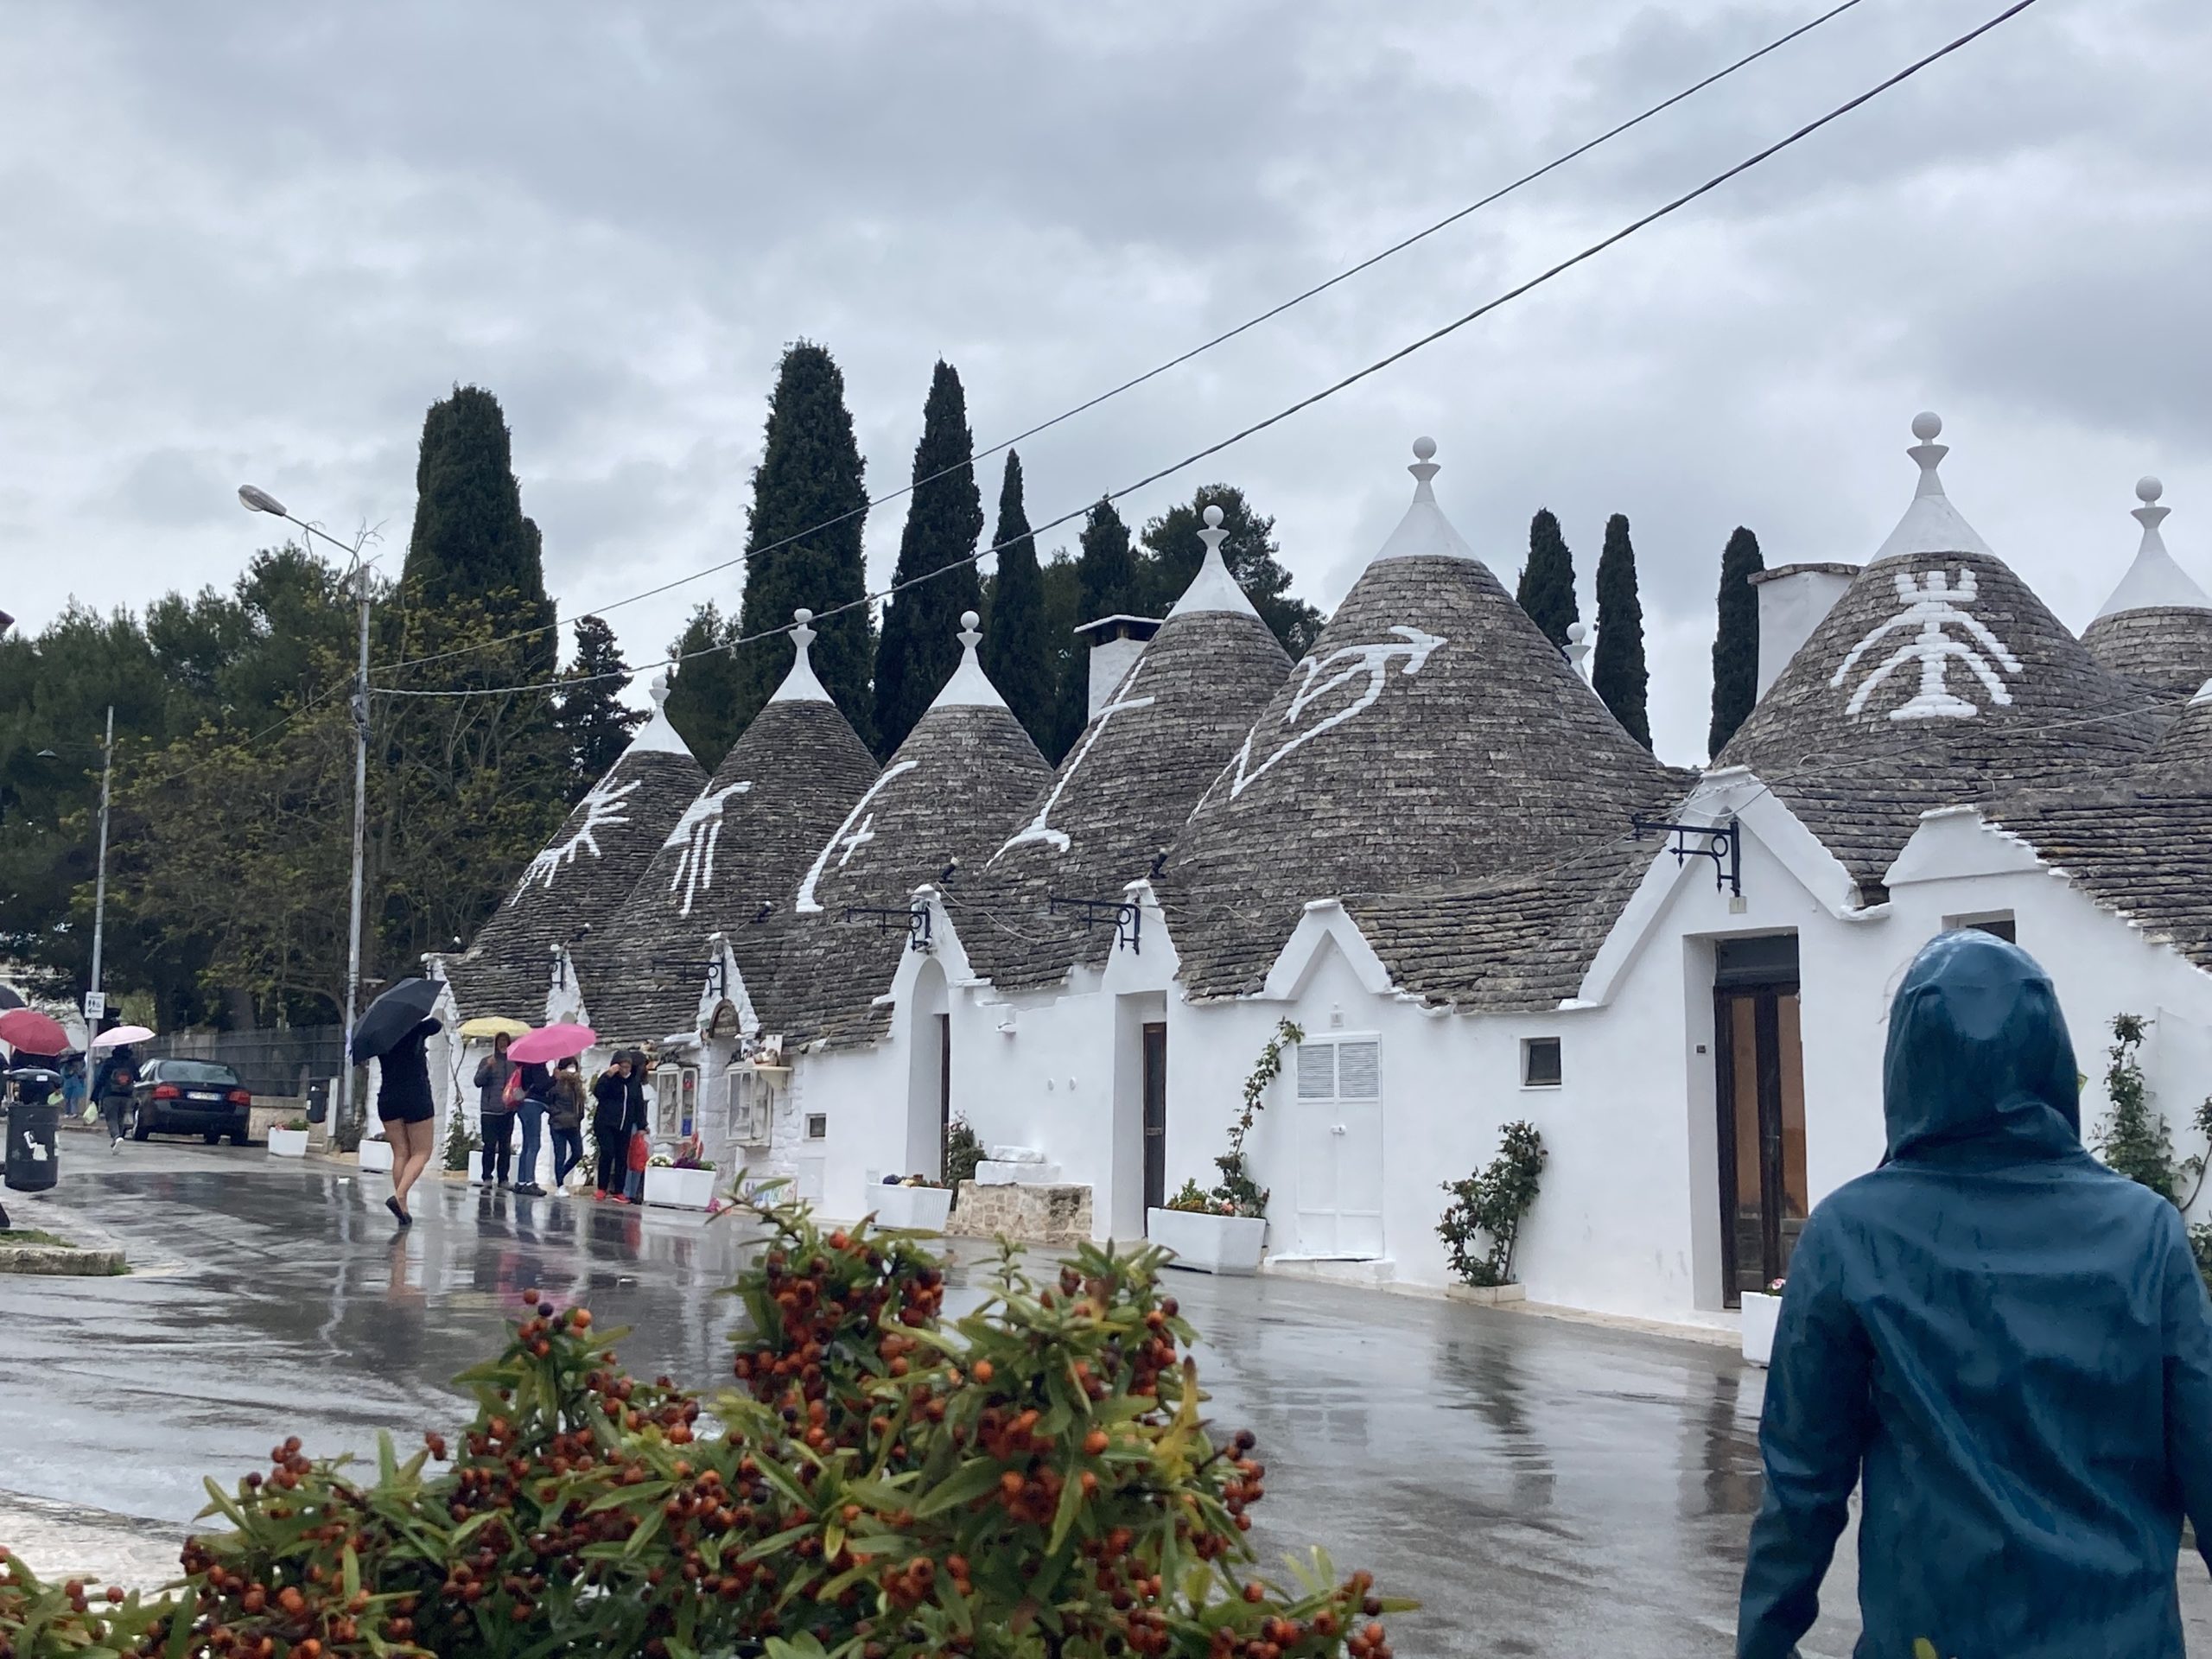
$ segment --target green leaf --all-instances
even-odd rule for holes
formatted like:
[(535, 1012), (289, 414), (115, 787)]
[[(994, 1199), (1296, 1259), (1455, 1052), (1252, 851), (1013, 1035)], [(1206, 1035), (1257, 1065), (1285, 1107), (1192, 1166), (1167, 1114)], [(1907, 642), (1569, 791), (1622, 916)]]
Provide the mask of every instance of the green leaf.
[(245, 1515), (235, 1502), (210, 1478), (203, 1478), (203, 1484), (211, 1498), (210, 1509), (200, 1512), (204, 1515), (213, 1512), (222, 1513), (240, 1531), (246, 1530), (249, 1524)]
[(360, 1590), (359, 1565), (356, 1553), (350, 1541), (344, 1545), (341, 1554), (341, 1566), (344, 1596), (349, 1602)]
[(753, 1545), (744, 1551), (739, 1560), (748, 1563), (762, 1560), (782, 1552), (802, 1538), (811, 1535), (815, 1529), (813, 1522), (808, 1522), (787, 1529)]
[(1047, 1554), (1057, 1554), (1060, 1550), (1075, 1520), (1083, 1498), (1082, 1484), (1077, 1475), (1071, 1471), (1061, 1492), (1047, 1548)]
[(958, 1471), (944, 1479), (913, 1510), (918, 1520), (970, 1503), (995, 1488), (1002, 1471), (997, 1461), (984, 1456), (968, 1460)]

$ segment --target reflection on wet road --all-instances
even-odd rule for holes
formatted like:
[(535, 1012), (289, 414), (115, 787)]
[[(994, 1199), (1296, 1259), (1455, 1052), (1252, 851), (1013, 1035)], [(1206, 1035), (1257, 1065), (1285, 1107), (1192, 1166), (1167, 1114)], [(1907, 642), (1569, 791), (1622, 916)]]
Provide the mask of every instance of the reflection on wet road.
[[(603, 1324), (634, 1327), (621, 1349), (630, 1370), (711, 1389), (721, 1386), (738, 1305), (715, 1293), (734, 1278), (745, 1244), (736, 1228), (668, 1212), (499, 1194), (434, 1180), (417, 1191), (418, 1225), (397, 1234), (381, 1208), (384, 1185), (330, 1165), (279, 1165), (247, 1152), (130, 1148), (113, 1163), (78, 1161), (60, 1195), (79, 1215), (124, 1238), (148, 1270), (117, 1280), (0, 1280), (0, 1491), (181, 1523), (200, 1508), (202, 1472), (232, 1482), (291, 1432), (315, 1451), (371, 1448), (380, 1428), (404, 1444), (459, 1412), (448, 1379), (497, 1346), (500, 1320), (528, 1284), (590, 1305)], [(1309, 1541), (1425, 1603), (1396, 1643), (1406, 1655), (1688, 1656), (1728, 1649), (1743, 1540), (1758, 1494), (1755, 1439), (1761, 1376), (1721, 1350), (1512, 1313), (1272, 1278), (1244, 1281), (1176, 1274), (1176, 1292), (1208, 1341), (1199, 1360), (1223, 1426), (1254, 1428), (1270, 1471), (1255, 1535), (1268, 1561)], [(1822, 1624), (1807, 1653), (1847, 1655), (1853, 1632), (1841, 1573), (1845, 1620)]]

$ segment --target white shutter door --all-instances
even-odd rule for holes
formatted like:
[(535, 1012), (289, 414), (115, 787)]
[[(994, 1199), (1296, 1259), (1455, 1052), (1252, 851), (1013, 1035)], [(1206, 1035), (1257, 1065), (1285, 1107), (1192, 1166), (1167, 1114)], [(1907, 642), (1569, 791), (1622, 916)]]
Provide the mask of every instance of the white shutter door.
[(1337, 1152), (1334, 1128), (1336, 1115), (1334, 1101), (1302, 1099), (1295, 1103), (1297, 1161), (1296, 1252), (1301, 1255), (1325, 1257), (1337, 1254)]
[(1379, 1042), (1348, 1041), (1338, 1045), (1338, 1097), (1332, 1137), (1336, 1142), (1337, 1252), (1344, 1258), (1372, 1260), (1383, 1255), (1382, 1200), (1382, 1128), (1379, 1074)]

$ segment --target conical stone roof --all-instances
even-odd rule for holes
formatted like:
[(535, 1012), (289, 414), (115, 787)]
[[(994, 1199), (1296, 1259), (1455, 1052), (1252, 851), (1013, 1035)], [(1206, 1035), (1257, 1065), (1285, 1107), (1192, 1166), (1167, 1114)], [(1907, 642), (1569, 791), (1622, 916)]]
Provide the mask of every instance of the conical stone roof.
[(664, 677), (652, 685), (653, 712), (606, 774), (580, 801), (553, 839), (530, 861), (509, 897), (482, 928), (467, 951), (441, 963), (465, 1018), (493, 1014), (534, 1022), (543, 1019), (553, 950), (607, 926), (705, 775), (664, 712), (668, 687)]
[(1925, 809), (1980, 802), (2026, 785), (2078, 779), (2088, 770), (2126, 766), (2147, 748), (2156, 731), (2138, 692), (2102, 667), (1968, 525), (1945, 496), (1936, 468), (1947, 448), (1935, 442), (1942, 422), (1925, 413), (1913, 422), (1918, 443), (1909, 451), (1921, 469), (1916, 496), (1898, 524), (1745, 721), (1715, 763), (1750, 766), (1850, 869), (1864, 890), (1876, 890)]
[(1289, 658), (1229, 572), (1219, 554), (1221, 510), (1208, 507), (1201, 569), (1104, 708), (1094, 716), (1041, 797), (1028, 804), (972, 878), (952, 883), (946, 896), (974, 967), (1003, 991), (1034, 988), (1061, 982), (1073, 964), (1102, 963), (1111, 949), (1116, 930), (1109, 925), (1081, 925), (1081, 912), (1052, 910), (1053, 897), (1119, 900), (1127, 884), (1147, 875), (1291, 668)]
[(2168, 774), (2177, 779), (2192, 777), (2208, 795), (2212, 795), (2212, 677), (2209, 677), (2184, 707), (2178, 718), (2160, 736), (2145, 759), (2141, 772)]
[(811, 613), (800, 610), (791, 632), (797, 649), (791, 670), (718, 767), (671, 824), (613, 925), (585, 952), (581, 974), (590, 1017), (606, 1040), (626, 1044), (655, 1039), (692, 1028), (712, 952), (711, 936), (721, 932), (756, 998), (773, 978), (776, 959), (775, 912), (820, 844), (877, 775), (875, 762), (810, 668)]
[[(762, 1022), (792, 1044), (864, 1041), (881, 1034), (887, 1013), (875, 1000), (887, 990), (909, 938), (904, 918), (915, 889), (926, 883), (955, 887), (995, 849), (1017, 810), (1046, 782), (1050, 770), (985, 673), (976, 655), (976, 615), (963, 613), (963, 659), (924, 716), (868, 788), (815, 839), (805, 861), (776, 897), (781, 946), (772, 989), (761, 1008)], [(848, 913), (868, 910), (898, 912), (899, 916)]]
[(1159, 884), (1188, 991), (1199, 996), (1255, 991), (1308, 900), (1396, 892), (1513, 872), (1621, 833), (1631, 814), (1663, 804), (1683, 784), (1630, 737), (1443, 516), (1432, 493), (1433, 443), (1417, 442), (1414, 498), (1405, 516), (1301, 661), (1272, 697), (1179, 834)]
[(2132, 514), (2142, 526), (2140, 544), (2128, 571), (2082, 637), (2084, 645), (2101, 664), (2122, 678), (2158, 692), (2187, 697), (2212, 673), (2212, 598), (2179, 566), (2164, 546), (2160, 526), (2171, 510), (2158, 505), (2163, 486), (2156, 477), (2145, 476), (2136, 486), (2139, 505)]

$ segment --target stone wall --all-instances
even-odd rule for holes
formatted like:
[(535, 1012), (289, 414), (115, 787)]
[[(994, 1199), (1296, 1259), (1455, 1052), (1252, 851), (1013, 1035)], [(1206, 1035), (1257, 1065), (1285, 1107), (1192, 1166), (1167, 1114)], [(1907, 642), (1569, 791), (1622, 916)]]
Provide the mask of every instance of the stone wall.
[(1088, 1185), (1004, 1185), (984, 1186), (969, 1180), (961, 1184), (945, 1231), (949, 1236), (979, 1238), (1003, 1236), (1027, 1242), (1058, 1247), (1089, 1242), (1092, 1229), (1092, 1190)]

